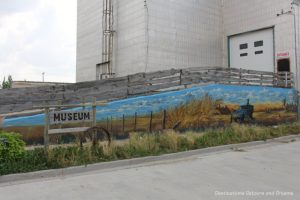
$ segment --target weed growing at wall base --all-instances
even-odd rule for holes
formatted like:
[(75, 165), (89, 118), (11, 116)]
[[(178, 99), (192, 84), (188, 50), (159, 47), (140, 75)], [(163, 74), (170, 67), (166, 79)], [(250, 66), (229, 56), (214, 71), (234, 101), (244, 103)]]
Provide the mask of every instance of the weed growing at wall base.
[(155, 156), (165, 154), (217, 146), (222, 145), (233, 144), (270, 139), (288, 135), (296, 135), (300, 134), (300, 123), (288, 124), (275, 127), (252, 126), (235, 124), (227, 128), (211, 130), (202, 133), (194, 132), (188, 132), (181, 134), (172, 131), (168, 131), (161, 133), (152, 134), (146, 133), (132, 133), (129, 140), (121, 142), (114, 142), (109, 146), (104, 143), (99, 144), (95, 146), (86, 146), (82, 148), (78, 146), (57, 147), (51, 148), (47, 151), (41, 148), (27, 151), (18, 156), (11, 159), (6, 156), (1, 155), (0, 170), (0, 175), (29, 172), (41, 170), (62, 168), (81, 165), (86, 165), (99, 162), (127, 159), (148, 156)]

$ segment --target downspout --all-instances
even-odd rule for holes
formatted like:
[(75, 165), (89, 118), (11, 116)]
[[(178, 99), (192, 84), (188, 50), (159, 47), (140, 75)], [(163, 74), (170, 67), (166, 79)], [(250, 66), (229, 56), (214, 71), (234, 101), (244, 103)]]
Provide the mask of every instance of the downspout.
[[(227, 67), (230, 67), (229, 60), (230, 59), (228, 55), (229, 55), (229, 48), (225, 45), (228, 45), (228, 40), (227, 42), (228, 37), (225, 36), (225, 32), (224, 11), (224, 0), (221, 0), (221, 32), (222, 30), (221, 34), (222, 40), (221, 39), (222, 43), (222, 64), (221, 62), (222, 67), (225, 67), (226, 66), (225, 61), (226, 63), (226, 56), (228, 57), (228, 62)], [(225, 49), (227, 48), (227, 54), (225, 53)]]
[(149, 11), (147, 1), (148, 0), (144, 0), (145, 17), (145, 68), (144, 72), (146, 73), (148, 69), (149, 57)]
[(293, 3), (292, 5), (293, 5), (294, 15), (293, 13), (294, 19), (294, 34), (295, 50), (295, 59), (296, 75), (296, 87), (298, 91), (299, 89), (299, 84), (298, 77), (299, 79), (298, 75), (299, 71), (298, 73), (298, 51), (297, 47), (298, 49), (297, 40), (297, 29), (296, 14), (296, 10), (295, 5), (297, 5)]
[[(296, 69), (296, 81), (297, 97), (298, 103), (297, 101), (298, 107), (298, 113), (297, 115), (298, 119), (299, 122), (300, 118), (300, 100), (299, 91), (299, 87), (298, 82), (299, 84), (298, 77), (298, 51), (297, 46), (298, 48), (297, 41), (297, 31), (296, 14), (296, 10), (295, 6), (299, 7), (298, 8), (298, 20), (299, 18), (299, 11), (300, 1), (298, 0), (293, 0), (292, 4), (292, 8), (294, 11), (294, 26), (295, 42), (295, 59), (296, 65), (295, 63)], [(299, 20), (298, 22), (298, 29), (299, 27)]]

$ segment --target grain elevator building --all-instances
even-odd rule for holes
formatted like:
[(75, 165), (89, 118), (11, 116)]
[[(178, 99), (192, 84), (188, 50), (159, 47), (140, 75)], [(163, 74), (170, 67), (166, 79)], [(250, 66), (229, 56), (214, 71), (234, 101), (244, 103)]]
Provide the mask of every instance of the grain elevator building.
[(299, 30), (300, 21), (299, 10), (300, 0), (171, 0), (78, 0), (77, 62), (77, 82), (103, 79), (142, 72), (147, 72), (175, 68), (181, 68), (218, 66), (249, 69), (274, 72), (287, 71), (293, 72), (297, 77), (300, 65), (299, 46), (300, 37)]

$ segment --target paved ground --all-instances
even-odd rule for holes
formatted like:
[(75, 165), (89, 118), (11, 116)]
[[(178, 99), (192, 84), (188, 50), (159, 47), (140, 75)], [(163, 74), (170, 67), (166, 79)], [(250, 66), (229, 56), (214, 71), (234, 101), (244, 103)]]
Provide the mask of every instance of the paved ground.
[(90, 172), (89, 174), (81, 174), (74, 176), (46, 179), (35, 180), (27, 183), (19, 183), (7, 186), (0, 184), (0, 200), (42, 200), (46, 199), (53, 200), (77, 200), (81, 199), (90, 200), (177, 200), (198, 200), (249, 199), (253, 200), (266, 199), (278, 200), (283, 199), (289, 199), (293, 200), (300, 199), (300, 141), (289, 143), (279, 143), (242, 150), (236, 151), (219, 153), (214, 155), (193, 157), (182, 160), (169, 161), (166, 163), (155, 164), (148, 166), (138, 166), (130, 168), (107, 171)]

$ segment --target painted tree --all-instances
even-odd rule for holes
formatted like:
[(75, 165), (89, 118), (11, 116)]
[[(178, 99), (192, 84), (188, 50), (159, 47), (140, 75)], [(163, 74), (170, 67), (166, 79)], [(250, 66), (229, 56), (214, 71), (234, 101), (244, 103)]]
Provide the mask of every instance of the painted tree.
[(11, 75), (9, 75), (8, 78), (7, 82), (5, 76), (3, 80), (2, 83), (2, 89), (8, 89), (12, 87), (13, 80)]

